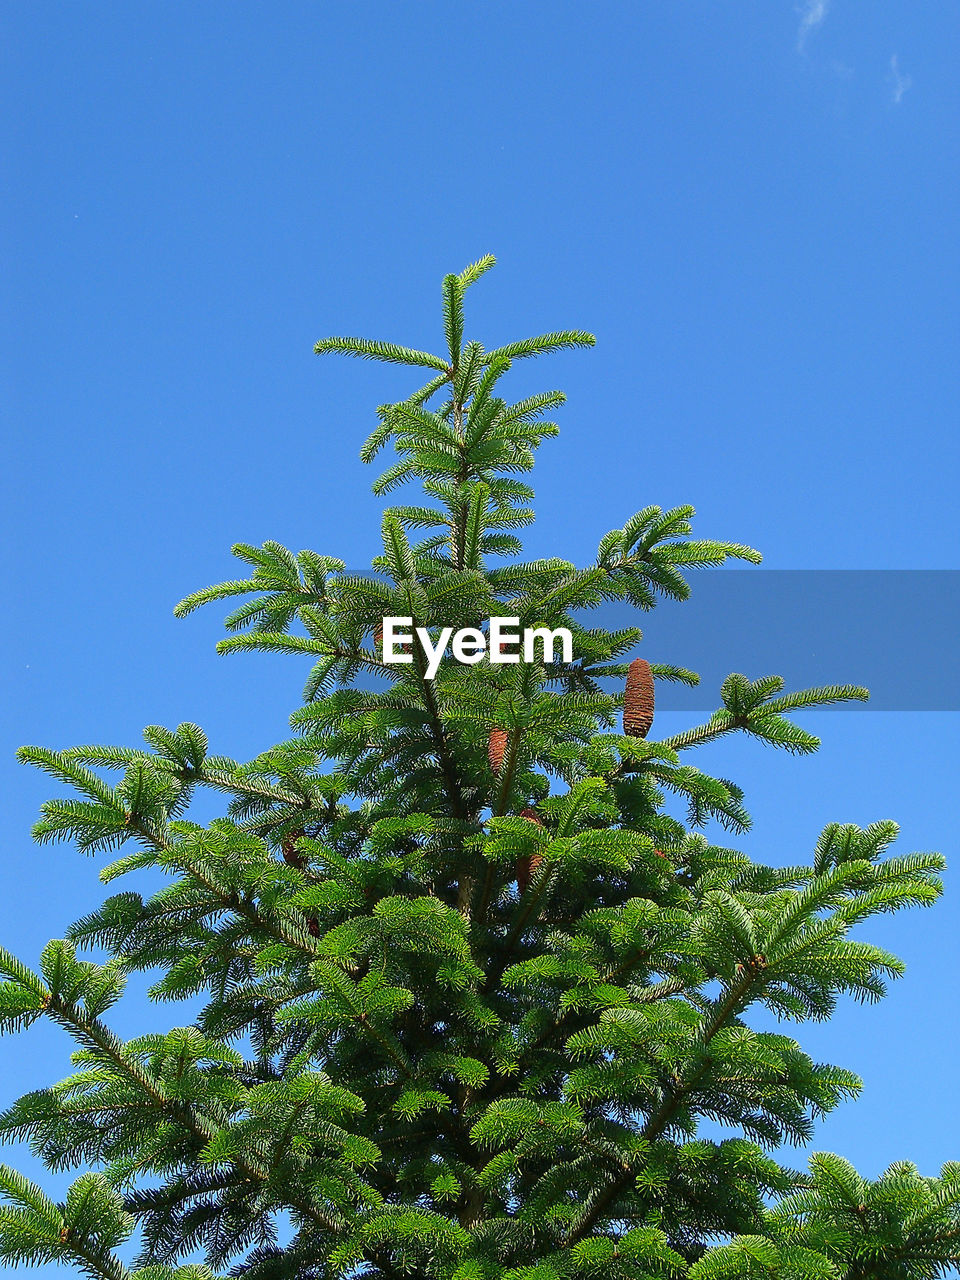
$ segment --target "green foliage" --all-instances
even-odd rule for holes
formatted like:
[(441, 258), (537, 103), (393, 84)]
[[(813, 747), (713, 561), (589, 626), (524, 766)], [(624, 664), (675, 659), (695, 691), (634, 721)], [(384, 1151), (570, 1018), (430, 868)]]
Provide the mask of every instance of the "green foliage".
[[(617, 733), (623, 677), (641, 631), (586, 626), (587, 611), (615, 599), (648, 611), (662, 598), (686, 599), (691, 569), (759, 556), (742, 545), (693, 538), (690, 508), (646, 507), (601, 539), (595, 564), (520, 560), (533, 492), (524, 480), (564, 398), (553, 391), (509, 403), (500, 390), (513, 361), (594, 342), (582, 331), (555, 332), (489, 350), (465, 337), (465, 293), (494, 263), (489, 256), (442, 282), (444, 355), (358, 338), (325, 339), (315, 349), (429, 370), (429, 382), (381, 410), (362, 456), (394, 451), (376, 493), (419, 482), (423, 494), (384, 513), (381, 552), (367, 574), (348, 574), (341, 559), (271, 543), (233, 548), (251, 575), (190, 594), (176, 612), (237, 598), (221, 651), (262, 650), (307, 655), (312, 665), (291, 737), (246, 763), (211, 754), (199, 727), (147, 728), (144, 747), (25, 748), (20, 755), (69, 790), (44, 806), (35, 838), (119, 855), (100, 872), (104, 883), (151, 868), (167, 876), (159, 891), (119, 891), (44, 950), (37, 973), (0, 950), (0, 1030), (20, 1030), (47, 1016), (75, 1041), (71, 1076), (17, 1100), (0, 1118), (0, 1136), (28, 1145), (51, 1170), (83, 1170), (59, 1206), (14, 1171), (0, 1171), (0, 1257), (8, 1265), (58, 1261), (105, 1280), (204, 1280), (227, 1271), (260, 1280), (427, 1277), (437, 1280), (706, 1280), (751, 1277), (923, 1280), (956, 1268), (960, 1174), (949, 1165), (937, 1181), (901, 1164), (870, 1185), (836, 1156), (815, 1156), (806, 1175), (778, 1162), (779, 1147), (811, 1140), (817, 1119), (860, 1088), (851, 1071), (812, 1060), (787, 1029), (830, 1016), (842, 995), (873, 1002), (903, 966), (863, 935), (872, 915), (932, 903), (940, 893), (939, 855), (890, 855), (896, 825), (827, 826), (806, 867), (768, 867), (709, 839), (709, 823), (740, 833), (750, 826), (740, 787), (692, 766), (683, 753), (736, 731), (796, 754), (818, 746), (792, 713), (867, 695), (851, 685), (785, 693), (779, 677), (730, 676), (706, 724), (660, 741)], [(433, 634), (499, 616), (573, 632), (574, 660), (548, 665), (443, 662), (431, 681), (419, 653), (408, 667), (384, 664), (378, 630), (385, 615), (407, 616)], [(130, 973), (150, 973), (154, 1001), (195, 1001), (194, 1025), (123, 1041), (106, 1020)], [(198, 788), (224, 796), (226, 815), (204, 826), (188, 816)], [(696, 674), (659, 663), (653, 677), (696, 683)], [(119, 1255), (131, 1234), (139, 1241), (135, 1271)], [(725, 1126), (725, 1140), (703, 1137), (704, 1120)], [(492, 730), (502, 738), (502, 760), (489, 751)]]

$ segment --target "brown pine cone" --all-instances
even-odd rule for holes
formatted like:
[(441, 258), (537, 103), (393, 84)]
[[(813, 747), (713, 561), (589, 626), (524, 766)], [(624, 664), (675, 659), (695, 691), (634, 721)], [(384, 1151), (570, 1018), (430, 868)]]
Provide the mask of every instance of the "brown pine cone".
[(296, 842), (303, 834), (302, 830), (285, 834), (281, 840), (281, 846), (284, 862), (298, 870), (304, 870), (307, 865), (307, 859), (296, 849)]
[[(525, 893), (532, 879), (542, 862), (542, 855), (536, 853), (518, 860), (515, 868), (518, 891), (521, 896)], [(539, 826), (543, 825), (534, 809), (526, 806), (521, 812), (519, 816)]]
[(495, 774), (499, 774), (502, 768), (510, 735), (507, 730), (496, 728), (490, 731), (488, 742), (488, 758), (491, 770)]
[[(372, 631), (372, 637), (375, 651), (381, 653), (383, 648), (384, 632), (382, 620), (375, 622)], [(395, 638), (393, 644), (394, 652), (400, 654), (404, 654), (408, 655), (412, 653), (412, 641), (401, 641)]]
[(525, 893), (542, 862), (542, 857), (539, 853), (519, 859), (516, 868), (516, 876), (518, 891), (521, 896)]
[[(289, 865), (300, 871), (306, 870), (308, 860), (296, 849), (296, 841), (304, 835), (303, 831), (295, 831), (282, 836), (281, 845), (284, 861)], [(320, 930), (316, 920), (311, 916), (307, 916), (307, 925), (309, 933), (314, 937), (319, 937)]]
[(628, 670), (622, 717), (623, 733), (628, 736), (645, 738), (649, 732), (654, 718), (654, 683), (649, 662), (639, 657), (631, 663)]
[(306, 859), (297, 849), (296, 842), (302, 836), (303, 832), (294, 832), (284, 836), (281, 841), (281, 847), (284, 860), (287, 864), (299, 870), (304, 870), (307, 864)]

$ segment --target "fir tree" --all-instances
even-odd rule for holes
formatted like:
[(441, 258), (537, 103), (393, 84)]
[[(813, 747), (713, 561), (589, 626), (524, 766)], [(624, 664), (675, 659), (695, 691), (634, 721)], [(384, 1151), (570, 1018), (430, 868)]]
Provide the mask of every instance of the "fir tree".
[[(583, 569), (561, 559), (518, 562), (532, 491), (523, 480), (564, 396), (552, 391), (509, 403), (500, 390), (513, 362), (594, 342), (587, 332), (556, 332), (489, 350), (464, 338), (464, 293), (494, 262), (488, 257), (443, 281), (444, 354), (354, 338), (325, 339), (315, 349), (414, 367), (428, 382), (380, 411), (362, 457), (395, 452), (374, 492), (420, 482), (423, 504), (390, 506), (383, 518), (383, 551), (368, 574), (348, 574), (341, 559), (271, 543), (233, 548), (251, 574), (188, 596), (177, 612), (238, 596), (221, 651), (270, 650), (308, 656), (312, 664), (292, 737), (247, 763), (211, 754), (199, 727), (147, 728), (145, 747), (24, 748), (22, 757), (74, 791), (45, 805), (35, 835), (41, 843), (71, 839), (86, 854), (120, 850), (102, 881), (159, 867), (170, 880), (152, 896), (122, 891), (44, 950), (36, 972), (1, 952), (0, 1016), (9, 1030), (49, 1017), (75, 1041), (72, 1076), (18, 1100), (0, 1119), (4, 1138), (25, 1140), (51, 1170), (85, 1168), (60, 1205), (12, 1169), (1, 1171), (0, 1256), (8, 1265), (61, 1261), (103, 1280), (189, 1280), (226, 1271), (255, 1280), (321, 1280), (341, 1276), (506, 1280), (770, 1277), (920, 1280), (958, 1267), (960, 1167), (932, 1180), (905, 1163), (868, 1185), (838, 1156), (816, 1155), (807, 1174), (779, 1161), (778, 1148), (811, 1140), (816, 1120), (860, 1088), (850, 1070), (814, 1062), (789, 1033), (791, 1024), (829, 1018), (840, 996), (874, 1002), (902, 964), (852, 932), (873, 914), (933, 903), (940, 891), (937, 854), (891, 855), (895, 824), (826, 827), (807, 866), (766, 866), (707, 838), (709, 822), (738, 835), (750, 826), (739, 788), (688, 763), (692, 748), (733, 732), (800, 754), (819, 744), (789, 713), (867, 696), (848, 685), (785, 693), (780, 678), (730, 676), (707, 723), (659, 741), (652, 721), (654, 681), (697, 679), (679, 668), (628, 658), (641, 632), (585, 626), (587, 610), (613, 599), (649, 611), (661, 597), (686, 598), (688, 569), (759, 557), (746, 547), (691, 536), (691, 509), (647, 507), (602, 538), (595, 564)], [(573, 631), (572, 662), (463, 665), (447, 658), (431, 682), (418, 646), (406, 667), (383, 661), (383, 618), (407, 616), (432, 634), (499, 616)], [(136, 971), (158, 972), (152, 997), (202, 1005), (194, 1024), (124, 1042), (110, 1029), (108, 1011)], [(227, 816), (202, 826), (187, 816), (198, 787), (223, 794)], [(750, 1024), (763, 1009), (782, 1021), (778, 1034)], [(730, 1131), (723, 1141), (702, 1135), (703, 1120)], [(669, 796), (686, 803), (685, 821), (670, 815)]]

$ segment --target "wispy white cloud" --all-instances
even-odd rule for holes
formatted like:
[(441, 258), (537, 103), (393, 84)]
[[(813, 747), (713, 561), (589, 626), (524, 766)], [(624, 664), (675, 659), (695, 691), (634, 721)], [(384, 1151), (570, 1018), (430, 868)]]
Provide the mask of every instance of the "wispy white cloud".
[(830, 0), (805, 0), (801, 12), (801, 19), (797, 39), (797, 49), (802, 51), (810, 34), (823, 22), (828, 12)]
[(890, 60), (890, 69), (893, 82), (893, 102), (899, 105), (905, 93), (911, 88), (913, 82), (911, 76), (901, 71), (898, 58), (895, 53)]

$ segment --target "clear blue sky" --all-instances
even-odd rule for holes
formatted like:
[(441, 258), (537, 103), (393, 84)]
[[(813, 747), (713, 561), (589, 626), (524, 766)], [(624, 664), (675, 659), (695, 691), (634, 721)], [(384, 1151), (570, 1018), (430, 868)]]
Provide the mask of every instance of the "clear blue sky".
[[(144, 723), (201, 722), (217, 749), (244, 758), (283, 736), (304, 675), (297, 662), (214, 657), (215, 614), (175, 623), (170, 608), (185, 591), (231, 575), (230, 543), (272, 538), (366, 563), (375, 549), (379, 507), (356, 453), (377, 404), (411, 385), (402, 371), (316, 361), (312, 341), (334, 331), (437, 346), (440, 276), (492, 250), (501, 266), (473, 291), (471, 325), (488, 344), (566, 325), (595, 330), (599, 347), (524, 369), (518, 384), (566, 389), (562, 437), (543, 451), (531, 551), (589, 559), (600, 535), (647, 502), (694, 502), (702, 534), (752, 542), (775, 568), (957, 568), (958, 16), (955, 6), (872, 0), (639, 3), (212, 3), (12, 4), (3, 5), (4, 377), (10, 440), (3, 473), (8, 706), (2, 726), (2, 941), (27, 959), (100, 896), (95, 866), (67, 848), (33, 849), (27, 830), (50, 786), (11, 762), (19, 743), (135, 742)], [(934, 911), (877, 923), (870, 934), (908, 959), (908, 975), (880, 1009), (845, 1008), (832, 1024), (798, 1033), (815, 1054), (861, 1072), (866, 1093), (823, 1125), (815, 1145), (839, 1150), (872, 1176), (894, 1158), (914, 1158), (929, 1173), (960, 1152), (957, 1112), (957, 891)], [(744, 782), (757, 823), (744, 846), (759, 859), (800, 861), (827, 820), (900, 819), (905, 846), (953, 852), (958, 716), (864, 713), (811, 718), (827, 739), (819, 758), (797, 762), (746, 744), (714, 748), (697, 762)], [(3, 1099), (63, 1074), (65, 1045), (52, 1029), (0, 1044)], [(126, 1035), (171, 1017), (134, 997), (115, 1016)]]

